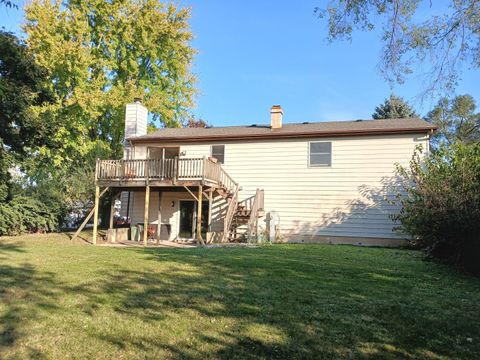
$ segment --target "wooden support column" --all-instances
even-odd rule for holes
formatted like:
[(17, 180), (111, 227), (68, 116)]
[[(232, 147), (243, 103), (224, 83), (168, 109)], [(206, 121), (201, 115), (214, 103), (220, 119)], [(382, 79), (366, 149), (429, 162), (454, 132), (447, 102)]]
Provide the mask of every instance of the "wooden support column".
[(211, 232), (212, 230), (212, 214), (213, 196), (213, 191), (210, 191), (208, 197), (209, 204), (208, 209), (208, 231)]
[[(206, 243), (210, 243), (213, 241), (212, 234), (212, 210), (213, 196), (213, 192), (211, 189), (208, 194), (208, 216), (207, 238), (205, 239)], [(210, 238), (208, 235), (208, 234), (210, 234)]]
[(144, 216), (144, 229), (143, 238), (144, 246), (147, 246), (148, 242), (148, 230), (149, 210), (150, 191), (150, 187), (148, 184), (146, 187), (145, 193), (145, 197)]
[(159, 201), (158, 208), (158, 215), (157, 219), (158, 223), (157, 228), (157, 245), (161, 239), (161, 224), (162, 218), (161, 214), (162, 204), (162, 191), (159, 191), (159, 195), (158, 200)]
[[(93, 215), (95, 211), (95, 208), (92, 208), (92, 209), (83, 222), (77, 230), (70, 240), (72, 241), (76, 239), (76, 238), (84, 228)], [(107, 190), (108, 190), (108, 187), (107, 187), (100, 193), (99, 197), (100, 199)]]
[(99, 202), (100, 192), (98, 184), (95, 188), (95, 195), (94, 214), (93, 233), (93, 243), (95, 246), (97, 242), (97, 238), (98, 218)]
[(112, 194), (111, 199), (110, 215), (109, 222), (109, 229), (113, 229), (113, 222), (114, 218), (115, 204), (117, 197), (117, 195), (116, 194)]
[(202, 190), (202, 186), (200, 185), (198, 190), (197, 207), (197, 239), (203, 246), (204, 242), (201, 232), (202, 230), (202, 198), (203, 194)]

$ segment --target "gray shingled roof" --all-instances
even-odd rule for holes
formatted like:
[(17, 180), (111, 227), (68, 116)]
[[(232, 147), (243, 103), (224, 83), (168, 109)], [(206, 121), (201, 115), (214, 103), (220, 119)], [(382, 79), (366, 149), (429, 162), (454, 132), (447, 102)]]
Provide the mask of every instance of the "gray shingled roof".
[(273, 129), (268, 125), (256, 125), (201, 128), (167, 128), (159, 130), (151, 134), (132, 138), (129, 140), (138, 141), (161, 140), (169, 140), (210, 139), (214, 138), (225, 139), (267, 137), (295, 137), (339, 135), (352, 133), (358, 135), (365, 134), (415, 132), (425, 132), (436, 128), (435, 126), (423, 120), (416, 118), (408, 119), (366, 120), (322, 122), (288, 123), (283, 125), (281, 129)]

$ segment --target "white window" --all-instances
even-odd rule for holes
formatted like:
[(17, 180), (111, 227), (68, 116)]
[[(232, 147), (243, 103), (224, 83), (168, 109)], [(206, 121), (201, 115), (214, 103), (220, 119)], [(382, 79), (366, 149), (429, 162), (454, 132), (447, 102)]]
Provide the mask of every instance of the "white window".
[(331, 165), (332, 150), (332, 146), (331, 142), (309, 142), (309, 167), (330, 167)]
[(223, 145), (212, 145), (211, 148), (211, 156), (217, 159), (218, 161), (219, 162), (223, 164), (224, 162), (225, 150), (225, 146)]

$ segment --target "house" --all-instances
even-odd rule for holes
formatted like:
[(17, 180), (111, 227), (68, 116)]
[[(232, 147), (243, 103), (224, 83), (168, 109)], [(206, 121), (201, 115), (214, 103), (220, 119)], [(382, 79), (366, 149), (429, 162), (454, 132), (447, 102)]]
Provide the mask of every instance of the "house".
[(181, 240), (196, 239), (201, 242), (267, 239), (285, 242), (327, 242), (393, 246), (402, 244), (403, 238), (391, 230), (394, 226), (389, 215), (399, 209), (389, 201), (399, 190), (395, 172), (396, 164), (408, 165), (416, 147), (420, 145), (428, 151), (430, 136), (435, 127), (420, 119), (360, 120), (351, 121), (283, 123), (283, 108), (274, 105), (270, 111), (270, 123), (241, 126), (200, 128), (170, 128), (147, 134), (147, 110), (138, 100), (126, 106), (125, 132), (126, 136), (124, 160), (98, 160), (96, 173), (97, 195), (102, 187), (109, 187), (122, 202), (121, 214), (131, 219), (131, 225), (148, 223), (151, 231), (144, 231), (142, 237), (146, 245), (148, 236), (163, 240)]

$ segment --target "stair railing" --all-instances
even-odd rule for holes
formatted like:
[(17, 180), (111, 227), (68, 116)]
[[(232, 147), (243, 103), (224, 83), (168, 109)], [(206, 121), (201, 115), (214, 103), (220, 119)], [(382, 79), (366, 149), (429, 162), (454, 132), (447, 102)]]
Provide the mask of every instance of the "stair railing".
[(233, 195), (229, 201), (226, 213), (224, 220), (224, 227), (223, 242), (227, 242), (229, 237), (230, 231), (234, 217), (235, 214), (237, 209), (238, 199), (238, 195), (239, 187), (237, 183), (235, 183), (235, 188), (233, 192)]
[(247, 225), (247, 241), (250, 242), (255, 238), (258, 237), (258, 225), (259, 211), (264, 210), (264, 190), (257, 189), (251, 207), (250, 216)]

